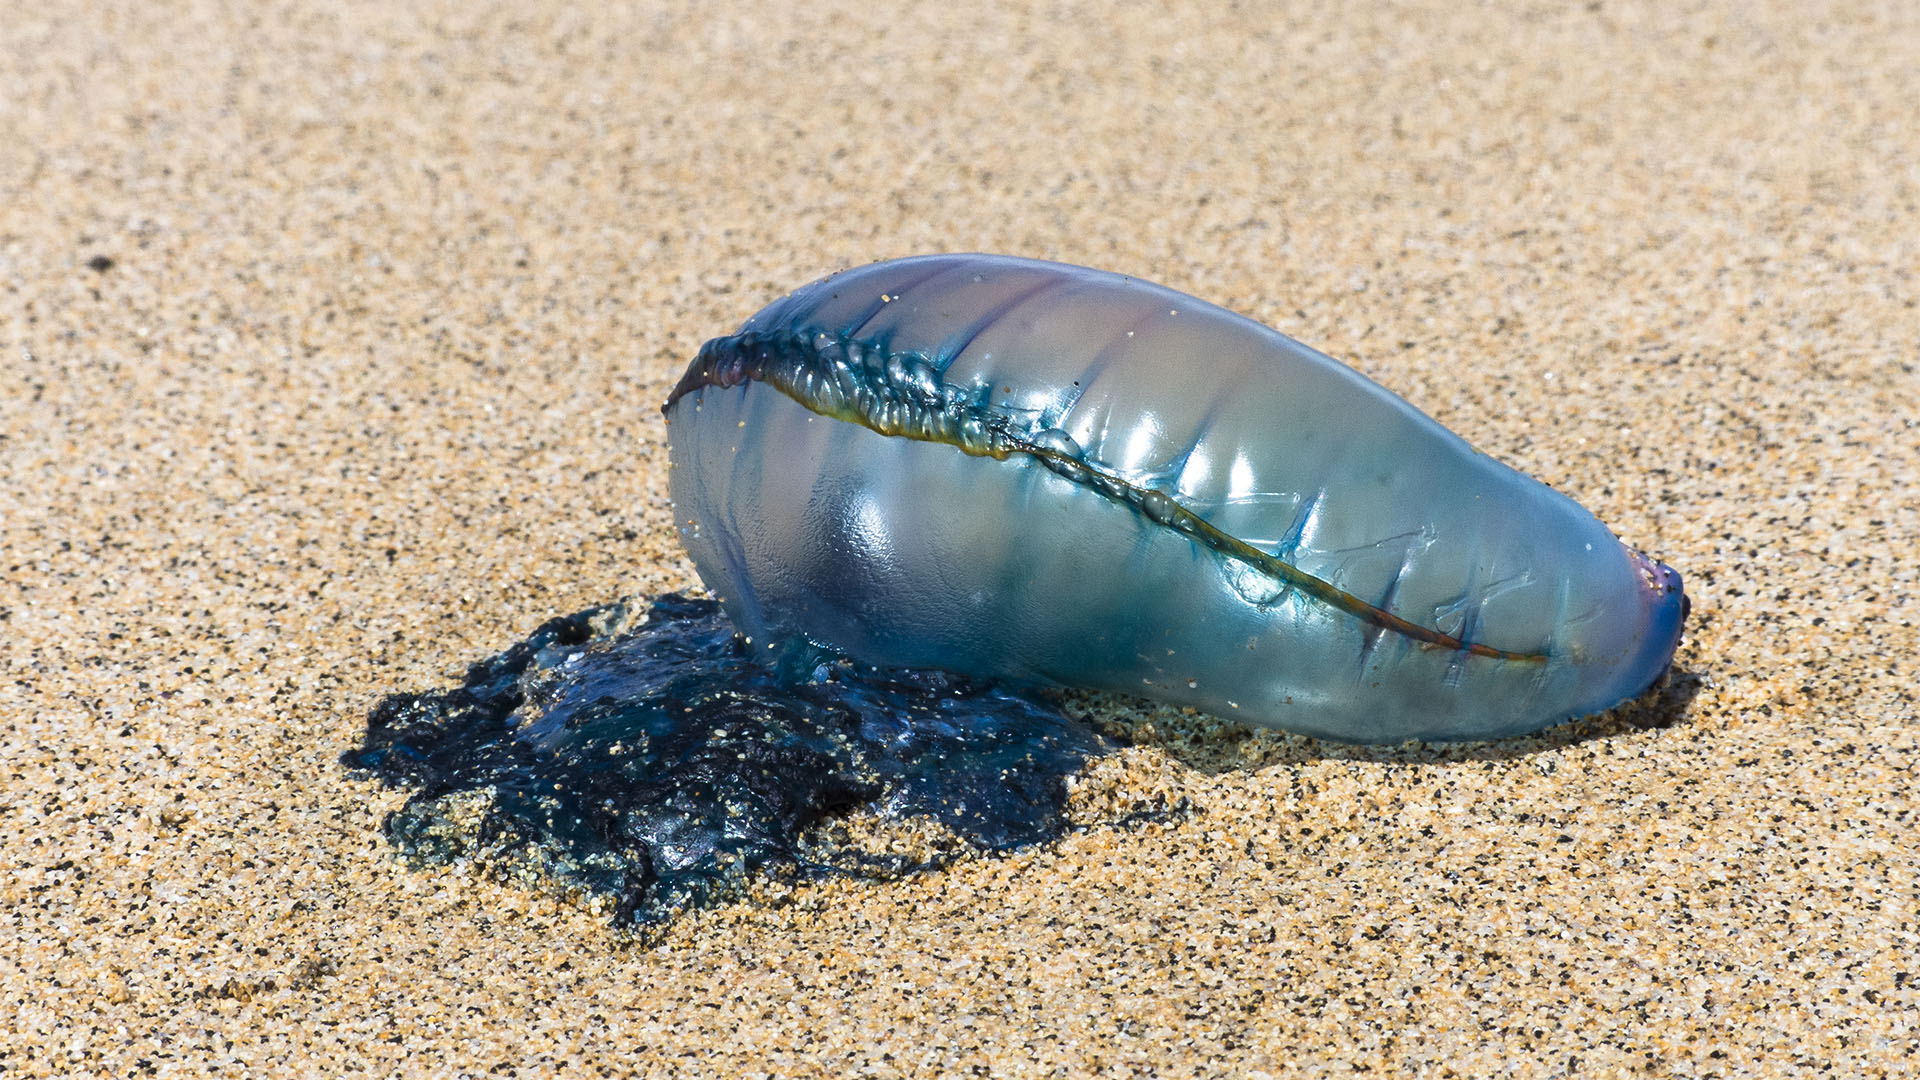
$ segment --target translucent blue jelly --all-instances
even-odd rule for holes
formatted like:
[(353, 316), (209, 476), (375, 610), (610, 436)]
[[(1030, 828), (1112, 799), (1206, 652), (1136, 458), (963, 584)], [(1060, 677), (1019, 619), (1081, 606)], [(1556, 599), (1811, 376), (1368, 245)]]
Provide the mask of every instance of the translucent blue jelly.
[(1647, 690), (1670, 666), (1688, 607), (1677, 573), (1633, 550), (1575, 501), (1493, 459), (1349, 367), (1249, 319), (1158, 285), (1098, 270), (1000, 256), (940, 254), (853, 268), (800, 288), (701, 349), (667, 403), (675, 524), (698, 571), (740, 630), (774, 657), (795, 641), (883, 665), (935, 666), (976, 676), (1134, 693), (1233, 719), (1352, 743), (1484, 739), (1524, 733), (1610, 708)]

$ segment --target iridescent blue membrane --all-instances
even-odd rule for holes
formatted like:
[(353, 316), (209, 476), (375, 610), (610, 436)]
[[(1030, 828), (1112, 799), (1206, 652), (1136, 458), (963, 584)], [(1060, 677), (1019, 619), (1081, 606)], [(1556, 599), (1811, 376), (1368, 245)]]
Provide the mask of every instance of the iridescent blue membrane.
[[(751, 661), (716, 603), (672, 595), (656, 599), (641, 626), (620, 632), (624, 610), (612, 605), (553, 620), (503, 653), (473, 666), (459, 688), (388, 697), (372, 713), (363, 746), (342, 756), (345, 764), (418, 791), (387, 820), (387, 833), (405, 855), (427, 864), (472, 859), (511, 879), (611, 898), (622, 923), (657, 924), (681, 910), (733, 900), (759, 881), (799, 881), (835, 874), (894, 877), (937, 866), (962, 855), (1015, 847), (1055, 837), (1065, 830), (1066, 778), (1115, 744), (1037, 699), (935, 670), (880, 670), (820, 656), (784, 671)], [(930, 855), (874, 844), (871, 829), (830, 827), (855, 822), (938, 825), (944, 844)]]
[(1528, 732), (1613, 707), (1646, 691), (1669, 668), (1688, 609), (1678, 574), (1627, 545), (1573, 500), (1489, 457), (1353, 369), (1250, 319), (1158, 285), (1094, 269), (999, 256), (938, 254), (849, 269), (796, 290), (703, 347), (666, 403), (676, 525), (693, 564), (741, 631), (774, 657), (791, 644), (834, 649), (872, 664), (938, 667), (982, 677), (1138, 694), (1232, 719), (1353, 743), (1490, 739)]

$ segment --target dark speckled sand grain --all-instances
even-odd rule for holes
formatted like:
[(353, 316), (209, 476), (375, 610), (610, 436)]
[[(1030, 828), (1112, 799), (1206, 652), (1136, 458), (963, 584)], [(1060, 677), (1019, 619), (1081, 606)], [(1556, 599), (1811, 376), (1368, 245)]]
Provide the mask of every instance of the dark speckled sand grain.
[[(1920, 1070), (1920, 797), (1916, 797), (1920, 428), (1920, 9), (1907, 2), (1505, 5), (1058, 5), (994, 14), (970, 5), (699, 5), (604, 14), (543, 3), (188, 3), (12, 5), (0, 35), (0, 1066), (7, 1075), (1435, 1075), (1911, 1075)], [(1194, 800), (1195, 815), (879, 887), (842, 883), (686, 919), (654, 947), (623, 945), (598, 914), (469, 876), (406, 869), (377, 832), (400, 798), (336, 767), (378, 696), (442, 683), (553, 615), (692, 582), (670, 539), (659, 403), (697, 343), (828, 268), (927, 250), (994, 250), (1123, 269), (1238, 309), (1354, 363), (1487, 450), (1554, 484), (1687, 575), (1696, 615), (1663, 704), (1492, 747), (1358, 749), (1228, 731), (1162, 712), (1119, 721), (1158, 732), (1082, 784), (1088, 806), (1162, 791)]]

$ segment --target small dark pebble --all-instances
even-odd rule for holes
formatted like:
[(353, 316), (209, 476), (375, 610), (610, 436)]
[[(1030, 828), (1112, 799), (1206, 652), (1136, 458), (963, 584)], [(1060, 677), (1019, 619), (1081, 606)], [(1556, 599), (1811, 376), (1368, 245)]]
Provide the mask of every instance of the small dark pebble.
[(115, 266), (115, 259), (103, 254), (91, 257), (85, 264), (89, 269), (99, 273), (104, 273)]
[[(947, 865), (952, 859), (1044, 841), (1066, 832), (1066, 779), (1116, 744), (1036, 698), (936, 671), (881, 670), (823, 656), (806, 659), (799, 678), (751, 660), (714, 602), (671, 594), (657, 598), (636, 630), (609, 632), (626, 621), (624, 607), (611, 605), (548, 621), (527, 639), (472, 667), (458, 688), (387, 697), (371, 713), (363, 745), (341, 756), (344, 765), (417, 790), (386, 822), (387, 835), (406, 856), (423, 865), (470, 859), (498, 876), (564, 892), (609, 897), (622, 924), (655, 926), (683, 910), (734, 901), (764, 883), (791, 883), (838, 875), (890, 879)], [(923, 840), (929, 823), (940, 844), (884, 842), (889, 821)]]

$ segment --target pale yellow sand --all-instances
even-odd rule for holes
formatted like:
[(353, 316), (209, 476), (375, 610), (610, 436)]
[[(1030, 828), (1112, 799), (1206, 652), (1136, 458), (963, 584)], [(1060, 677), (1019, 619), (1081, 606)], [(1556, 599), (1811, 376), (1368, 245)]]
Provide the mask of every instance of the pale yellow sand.
[[(1920, 532), (1920, 9), (1909, 3), (1462, 5), (1049, 5), (1005, 15), (962, 4), (702, 5), (610, 15), (552, 5), (211, 3), (9, 6), (0, 27), (0, 1066), (9, 1075), (612, 1075), (1670, 1075), (1911, 1074), (1920, 1068), (1915, 548)], [(1497, 747), (1356, 751), (1281, 737), (1174, 736), (1102, 767), (1093, 794), (1184, 793), (1200, 808), (1184, 823), (1069, 842), (892, 886), (818, 888), (787, 909), (731, 908), (685, 921), (657, 947), (623, 948), (598, 916), (505, 887), (398, 865), (376, 831), (399, 798), (335, 766), (380, 694), (438, 685), (553, 614), (693, 581), (669, 534), (659, 402), (693, 349), (786, 289), (842, 264), (954, 248), (1058, 258), (1133, 272), (1239, 309), (1352, 362), (1485, 448), (1560, 487), (1686, 574), (1696, 612), (1668, 704), (1694, 696), (1670, 728), (1613, 721)]]

